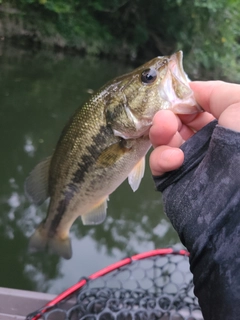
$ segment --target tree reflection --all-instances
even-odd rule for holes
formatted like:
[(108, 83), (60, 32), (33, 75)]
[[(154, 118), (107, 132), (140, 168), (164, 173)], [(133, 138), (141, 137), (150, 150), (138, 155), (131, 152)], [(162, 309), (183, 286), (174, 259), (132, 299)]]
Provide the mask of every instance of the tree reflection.
[(36, 222), (40, 222), (41, 217), (37, 215), (38, 212), (35, 207), (27, 202), (23, 192), (23, 188), (19, 186), (12, 177), (9, 184), (9, 195), (6, 194), (1, 196), (0, 209), (1, 207), (0, 226), (0, 247), (2, 259), (1, 260), (0, 285), (8, 287), (44, 291), (48, 291), (49, 286), (48, 282), (53, 278), (60, 278), (59, 267), (60, 260), (58, 256), (51, 255), (47, 256), (47, 260), (44, 253), (40, 253), (34, 256), (28, 253), (28, 238), (34, 228)]

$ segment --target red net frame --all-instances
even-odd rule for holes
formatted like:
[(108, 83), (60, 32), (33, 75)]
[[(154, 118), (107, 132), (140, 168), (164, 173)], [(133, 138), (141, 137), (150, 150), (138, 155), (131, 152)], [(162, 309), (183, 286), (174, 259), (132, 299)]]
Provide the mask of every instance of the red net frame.
[[(26, 319), (31, 320), (44, 319), (52, 319), (51, 316), (48, 318), (48, 313), (49, 315), (55, 310), (57, 310), (66, 314), (58, 319), (84, 319), (88, 320), (93, 319), (107, 320), (115, 319), (119, 320), (124, 319), (129, 320), (134, 319), (138, 320), (143, 319), (189, 319), (187, 320), (203, 319), (201, 313), (198, 312), (198, 318), (194, 317), (191, 312), (184, 317), (178, 312), (175, 316), (168, 309), (165, 316), (163, 312), (155, 309), (155, 312), (149, 313), (149, 310), (145, 312), (141, 309), (141, 311), (133, 311), (134, 307), (136, 309), (136, 303), (126, 307), (126, 303), (121, 300), (117, 302), (116, 297), (106, 298), (106, 294), (99, 293), (98, 289), (94, 289), (88, 288), (88, 284), (95, 284), (94, 280), (103, 279), (108, 275), (116, 273), (115, 275), (137, 262), (143, 261), (147, 259), (158, 259), (159, 257), (172, 256), (176, 256), (189, 257), (189, 253), (184, 250), (177, 251), (171, 248), (164, 249), (157, 249), (132, 256), (110, 265), (87, 277), (82, 279), (74, 285), (60, 294), (54, 299), (48, 303), (42, 308), (28, 315)], [(96, 307), (91, 307), (92, 312), (96, 312), (96, 315), (88, 314), (77, 317), (69, 316), (69, 312), (65, 311), (58, 306), (69, 299), (73, 296), (77, 294), (82, 297), (78, 300), (78, 304), (76, 310), (82, 309), (82, 305), (86, 306), (86, 300), (88, 304), (94, 304), (94, 296), (96, 303), (102, 302), (104, 297), (115, 304), (115, 309), (112, 309), (112, 304), (110, 312), (108, 303), (108, 312), (103, 313), (96, 311)], [(145, 308), (149, 309), (149, 302), (155, 305), (150, 306), (154, 312), (154, 306), (157, 304), (152, 300), (157, 299), (151, 295), (146, 296), (140, 291), (140, 298), (146, 302), (147, 301), (148, 306)], [(133, 300), (133, 297), (139, 298), (139, 290), (131, 296), (131, 292), (124, 289), (126, 294), (128, 297), (128, 302)], [(168, 299), (167, 294), (161, 294), (161, 297), (159, 297), (157, 303), (165, 304)], [(181, 294), (181, 300), (189, 304), (186, 289), (185, 287)], [(195, 301), (192, 309), (201, 310)], [(108, 295), (111, 290), (104, 286), (104, 291), (108, 290)], [(124, 310), (124, 312), (119, 312), (121, 306)], [(190, 289), (194, 286), (190, 283)], [(104, 309), (106, 307), (106, 303), (104, 303)], [(117, 309), (118, 313), (114, 313)], [(189, 284), (185, 284), (188, 286), (189, 291)], [(178, 290), (181, 291), (182, 287)], [(141, 307), (143, 304), (141, 301)], [(103, 307), (101, 306), (101, 312)]]

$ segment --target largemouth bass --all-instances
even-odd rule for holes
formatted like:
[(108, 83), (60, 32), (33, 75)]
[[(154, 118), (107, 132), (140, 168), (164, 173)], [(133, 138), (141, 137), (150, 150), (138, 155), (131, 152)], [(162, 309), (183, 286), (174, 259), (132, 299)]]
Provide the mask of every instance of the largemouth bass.
[(46, 219), (39, 226), (30, 239), (30, 247), (39, 250), (49, 246), (54, 252), (67, 259), (72, 256), (71, 242), (69, 238), (69, 231), (74, 221), (80, 216), (84, 225), (94, 225), (102, 223), (106, 217), (107, 203), (109, 195), (127, 178), (133, 191), (137, 190), (144, 173), (145, 163), (145, 156), (151, 145), (148, 134), (154, 114), (161, 109), (169, 109), (178, 114), (189, 114), (202, 111), (195, 100), (182, 65), (182, 52), (180, 51), (170, 56), (157, 57), (127, 74), (116, 78), (105, 85), (96, 93), (91, 96), (90, 100), (77, 110), (63, 130), (53, 155), (37, 165), (26, 180), (25, 187), (27, 195), (36, 205), (40, 205), (50, 196), (50, 202)]

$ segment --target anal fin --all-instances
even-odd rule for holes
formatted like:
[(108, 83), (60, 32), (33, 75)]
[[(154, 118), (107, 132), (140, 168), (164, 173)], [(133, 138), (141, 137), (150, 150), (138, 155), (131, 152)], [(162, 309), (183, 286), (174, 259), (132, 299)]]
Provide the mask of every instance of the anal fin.
[(107, 213), (106, 214), (107, 208), (107, 203), (108, 197), (105, 198), (95, 206), (92, 209), (92, 210), (85, 214), (81, 216), (82, 221), (84, 225), (96, 225), (100, 224), (105, 220)]

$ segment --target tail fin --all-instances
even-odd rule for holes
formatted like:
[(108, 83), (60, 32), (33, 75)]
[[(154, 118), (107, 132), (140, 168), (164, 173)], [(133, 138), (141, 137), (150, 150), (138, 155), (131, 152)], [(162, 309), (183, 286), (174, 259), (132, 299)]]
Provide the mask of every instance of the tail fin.
[(40, 225), (33, 234), (30, 239), (29, 246), (30, 250), (35, 251), (40, 251), (44, 250), (47, 246), (55, 253), (61, 256), (66, 259), (70, 259), (72, 256), (72, 252), (71, 241), (69, 237), (62, 239), (56, 235), (55, 233), (53, 237), (48, 237), (47, 233), (43, 226), (43, 224), (40, 224)]
[(70, 259), (72, 256), (72, 252), (71, 241), (69, 237), (68, 237), (65, 239), (61, 239), (57, 237), (56, 237), (49, 239), (49, 243), (48, 241), (49, 247), (52, 251), (66, 259)]

